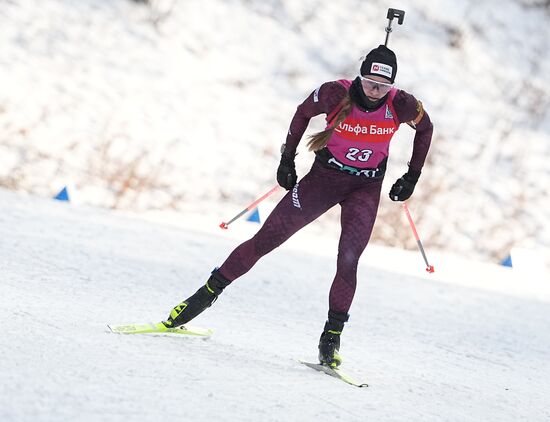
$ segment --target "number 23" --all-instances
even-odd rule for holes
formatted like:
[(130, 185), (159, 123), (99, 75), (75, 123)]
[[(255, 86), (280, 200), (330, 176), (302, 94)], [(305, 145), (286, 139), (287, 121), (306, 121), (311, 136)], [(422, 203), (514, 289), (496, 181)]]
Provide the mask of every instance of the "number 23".
[(370, 157), (373, 151), (368, 149), (360, 150), (357, 148), (350, 148), (349, 147), (347, 155), (346, 153), (346, 158), (351, 161), (356, 161), (358, 160), (362, 162), (366, 162)]

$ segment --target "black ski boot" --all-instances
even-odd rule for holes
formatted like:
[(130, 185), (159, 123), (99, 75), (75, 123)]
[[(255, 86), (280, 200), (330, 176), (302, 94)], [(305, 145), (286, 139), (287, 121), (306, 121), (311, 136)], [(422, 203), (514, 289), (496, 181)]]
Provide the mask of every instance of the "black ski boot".
[(319, 343), (319, 360), (321, 364), (326, 365), (333, 368), (337, 367), (342, 363), (342, 359), (339, 354), (340, 342), (340, 336), (344, 327), (344, 323), (348, 320), (349, 315), (345, 313), (338, 313), (329, 311), (328, 315), (328, 319), (325, 324), (323, 332), (321, 335)]
[(190, 321), (214, 303), (223, 290), (230, 282), (215, 269), (208, 280), (205, 285), (200, 288), (197, 292), (187, 299), (173, 308), (167, 320), (162, 322), (167, 328), (174, 328), (180, 326)]

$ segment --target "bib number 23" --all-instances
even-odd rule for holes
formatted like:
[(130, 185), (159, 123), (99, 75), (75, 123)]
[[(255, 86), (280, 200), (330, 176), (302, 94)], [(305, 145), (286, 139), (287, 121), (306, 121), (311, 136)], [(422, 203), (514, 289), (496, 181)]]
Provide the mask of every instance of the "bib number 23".
[(346, 158), (351, 161), (357, 161), (366, 162), (370, 157), (373, 152), (372, 150), (365, 149), (361, 150), (357, 148), (350, 148), (349, 147), (347, 155), (346, 153)]

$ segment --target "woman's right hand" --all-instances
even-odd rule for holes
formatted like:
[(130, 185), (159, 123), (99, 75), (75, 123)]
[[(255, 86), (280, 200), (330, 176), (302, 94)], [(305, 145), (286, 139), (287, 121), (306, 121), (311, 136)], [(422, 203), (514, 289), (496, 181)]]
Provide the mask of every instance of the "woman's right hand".
[(289, 190), (293, 188), (297, 181), (297, 176), (295, 168), (294, 156), (289, 156), (282, 153), (281, 158), (279, 166), (277, 170), (277, 181), (280, 186), (287, 190)]

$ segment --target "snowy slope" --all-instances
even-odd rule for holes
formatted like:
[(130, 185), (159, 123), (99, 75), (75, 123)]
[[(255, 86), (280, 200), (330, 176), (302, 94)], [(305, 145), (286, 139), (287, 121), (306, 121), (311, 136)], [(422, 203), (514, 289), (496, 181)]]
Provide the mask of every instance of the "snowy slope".
[[(328, 290), (334, 267), (333, 251), (307, 249), (310, 232), (306, 231), (260, 261), (255, 268), (227, 290), (214, 307), (197, 318), (196, 323), (216, 330), (210, 340), (108, 334), (105, 324), (159, 319), (165, 316), (172, 306), (195, 290), (234, 247), (247, 223), (239, 222), (232, 235), (210, 233), (201, 220), (195, 221), (195, 230), (151, 222), (113, 212), (22, 196), (0, 189), (0, 317), (4, 324), (0, 341), (0, 421), (142, 421), (165, 420), (219, 421), (541, 421), (549, 421), (550, 369), (547, 358), (550, 345), (550, 287), (540, 279), (524, 289), (504, 268), (465, 262), (427, 276), (420, 265), (405, 273), (408, 264), (403, 252), (369, 247), (360, 268), (359, 285), (350, 321), (343, 335), (344, 367), (370, 383), (369, 389), (356, 389), (301, 366), (295, 359), (315, 359), (317, 342), (326, 314)], [(453, 271), (457, 280), (463, 275), (477, 274), (477, 287), (442, 276)], [(385, 269), (367, 263), (372, 256), (394, 263)], [(436, 258), (440, 266), (451, 265), (452, 260)]]
[[(427, 245), (495, 262), (505, 257), (514, 245), (550, 248), (550, 169), (546, 162), (550, 152), (550, 87), (547, 76), (550, 72), (548, 8), (529, 0), (396, 1), (326, 0), (153, 0), (153, 9), (127, 0), (100, 1), (96, 0), (0, 1), (0, 186), (49, 197), (69, 183), (75, 198), (84, 203), (128, 210), (175, 209), (204, 213), (241, 206), (274, 183), (279, 149), (296, 106), (324, 80), (355, 77), (362, 55), (384, 40), (385, 13), (389, 6), (406, 10), (405, 25), (395, 27), (390, 43), (400, 57), (397, 85), (421, 98), (435, 123), (434, 145), (412, 202), (418, 203), (418, 218)], [(379, 222), (373, 236), (375, 242), (412, 248), (409, 233), (394, 224), (400, 210), (387, 200), (382, 202)], [(413, 132), (405, 126), (396, 136), (384, 192), (406, 169)], [(308, 170), (313, 157), (301, 145), (297, 163), (300, 176)], [(325, 232), (337, 232), (337, 212), (322, 221)], [(310, 132), (321, 126), (317, 119)]]

